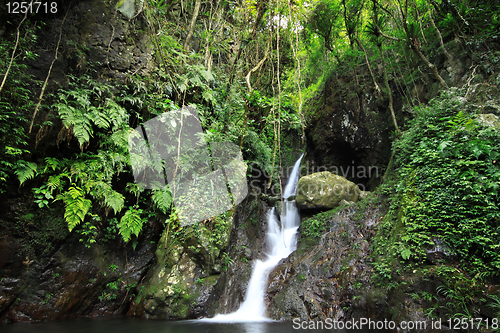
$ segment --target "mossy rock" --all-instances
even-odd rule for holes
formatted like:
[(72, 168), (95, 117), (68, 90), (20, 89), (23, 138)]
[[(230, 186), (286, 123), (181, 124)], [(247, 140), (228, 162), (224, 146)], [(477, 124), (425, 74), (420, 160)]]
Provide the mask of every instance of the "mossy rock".
[(358, 201), (361, 191), (357, 185), (343, 177), (325, 171), (325, 172), (314, 173), (310, 175), (300, 178), (298, 184), (298, 192), (296, 198), (297, 206), (302, 209), (323, 209), (327, 210), (332, 209), (338, 206), (342, 200), (356, 202)]
[(480, 123), (486, 127), (493, 127), (497, 129), (500, 129), (500, 122), (498, 116), (497, 116), (493, 114), (479, 114), (481, 115), (477, 115), (477, 119), (479, 123)]

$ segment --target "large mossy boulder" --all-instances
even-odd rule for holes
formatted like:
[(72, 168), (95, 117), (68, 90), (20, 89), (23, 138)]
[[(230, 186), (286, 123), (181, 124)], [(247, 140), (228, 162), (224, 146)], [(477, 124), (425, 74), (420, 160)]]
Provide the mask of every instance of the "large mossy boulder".
[(326, 171), (324, 172), (314, 173), (310, 175), (300, 178), (298, 184), (298, 190), (296, 198), (297, 206), (301, 209), (323, 209), (328, 210), (337, 207), (342, 200), (357, 202), (362, 191), (359, 188), (356, 184), (342, 177)]

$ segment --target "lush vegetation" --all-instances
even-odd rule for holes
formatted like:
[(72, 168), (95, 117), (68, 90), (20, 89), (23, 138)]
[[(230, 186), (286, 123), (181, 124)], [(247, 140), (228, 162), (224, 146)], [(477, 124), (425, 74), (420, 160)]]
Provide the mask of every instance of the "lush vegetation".
[[(474, 317), (481, 305), (487, 303), (494, 306), (493, 298), (484, 297), (484, 284), (494, 283), (498, 277), (500, 259), (498, 245), (500, 241), (499, 228), (499, 202), (498, 185), (500, 181), (500, 170), (497, 163), (500, 150), (499, 124), (485, 121), (467, 96), (467, 89), (451, 89), (432, 101), (426, 107), (417, 108), (409, 129), (395, 142), (392, 175), (377, 192), (390, 195), (388, 213), (380, 225), (373, 247), (374, 266), (378, 283), (392, 289), (402, 287), (407, 284), (398, 277), (403, 274), (416, 274), (425, 280), (433, 276), (442, 281), (442, 285), (426, 296), (426, 311), (431, 317), (440, 312), (455, 317)], [(435, 259), (431, 259), (435, 251), (442, 253)], [(415, 294), (413, 298), (418, 299), (424, 296)]]
[[(135, 43), (144, 36), (148, 37), (144, 47), (153, 49), (155, 71), (129, 71), (118, 84), (104, 74), (107, 64), (88, 62), (89, 47), (64, 39), (67, 58), (72, 61), (63, 84), (41, 79), (36, 80), (25, 71), (37, 58), (38, 34), (45, 22), (38, 16), (12, 17), (0, 42), (0, 192), (6, 198), (16, 191), (46, 214), (61, 214), (68, 228), (87, 246), (119, 237), (135, 246), (147, 221), (159, 220), (178, 242), (206, 233), (221, 257), (227, 242), (228, 215), (223, 215), (187, 230), (181, 228), (169, 186), (155, 190), (141, 188), (134, 181), (128, 149), (128, 138), (133, 129), (167, 111), (173, 113), (188, 105), (196, 106), (205, 139), (208, 143), (229, 141), (240, 147), (247, 164), (271, 175), (262, 188), (280, 189), (279, 167), (292, 164), (295, 149), (292, 138), (305, 138), (305, 130), (310, 121), (320, 119), (326, 114), (317, 105), (327, 82), (334, 76), (348, 76), (368, 90), (388, 110), (387, 123), (392, 132), (394, 159), (386, 183), (380, 191), (391, 195), (390, 211), (381, 226), (373, 253), (392, 259), (374, 264), (379, 276), (390, 277), (396, 264), (406, 268), (422, 265), (428, 249), (438, 244), (461, 260), (460, 268), (468, 273), (453, 271), (458, 280), (448, 281), (447, 296), (458, 281), (468, 281), (469, 290), (475, 290), (475, 279), (496, 277), (500, 269), (499, 196), (500, 171), (498, 166), (500, 139), (497, 128), (479, 123), (478, 111), (468, 98), (469, 88), (481, 78), (472, 73), (465, 89), (449, 89), (456, 82), (436, 65), (452, 68), (457, 56), (450, 50), (459, 44), (476, 61), (482, 61), (480, 72), (491, 75), (499, 62), (500, 6), (497, 1), (461, 0), (329, 0), (170, 1), (147, 0), (136, 14), (129, 43)], [(321, 236), (331, 212), (306, 220), (303, 234), (314, 239)], [(440, 96), (427, 106), (415, 88), (420, 81), (428, 87), (428, 97)], [(114, 15), (122, 2), (104, 1)], [(347, 86), (340, 88), (356, 95), (356, 89)], [(225, 255), (226, 268), (232, 260)], [(20, 234), (34, 227), (27, 225)]]

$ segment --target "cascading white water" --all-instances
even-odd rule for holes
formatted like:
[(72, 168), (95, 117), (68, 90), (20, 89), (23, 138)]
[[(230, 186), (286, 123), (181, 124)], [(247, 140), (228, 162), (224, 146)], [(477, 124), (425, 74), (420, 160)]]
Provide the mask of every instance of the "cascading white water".
[(218, 315), (208, 320), (216, 322), (232, 322), (266, 321), (271, 320), (265, 316), (265, 311), (264, 296), (268, 274), (278, 263), (282, 259), (288, 257), (296, 248), (296, 233), (300, 223), (300, 218), (294, 201), (288, 201), (287, 198), (296, 193), (299, 176), (299, 169), (302, 156), (296, 161), (283, 195), (284, 200), (283, 204), (282, 227), (281, 227), (276, 215), (274, 207), (268, 213), (268, 231), (266, 235), (271, 250), (266, 261), (256, 260), (247, 290), (244, 302), (236, 312), (224, 315)]

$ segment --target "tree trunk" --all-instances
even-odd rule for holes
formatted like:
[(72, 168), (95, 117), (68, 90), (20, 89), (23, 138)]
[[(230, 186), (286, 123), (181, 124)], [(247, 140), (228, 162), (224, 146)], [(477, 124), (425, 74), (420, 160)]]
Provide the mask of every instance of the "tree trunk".
[(184, 48), (187, 53), (189, 50), (189, 44), (192, 37), (194, 31), (195, 25), (199, 11), (201, 4), (201, 0), (196, 0), (195, 6), (191, 22), (189, 27), (189, 31), (184, 44)]
[(447, 84), (446, 83), (443, 78), (439, 75), (438, 71), (435, 65), (430, 62), (421, 51), (419, 46), (412, 43), (411, 48), (420, 58), (431, 70), (432, 71), (435, 78), (439, 81), (441, 86), (444, 88), (448, 88)]
[(388, 79), (387, 70), (386, 72), (385, 57), (381, 45), (379, 45), (379, 49), (381, 54), (382, 65), (383, 69), (384, 84), (389, 98), (389, 107), (393, 121), (397, 134), (400, 135), (401, 131), (398, 126), (394, 110), (393, 103), (392, 91), (389, 84)]
[(430, 20), (438, 36), (440, 42), (441, 48), (442, 48), (445, 55), (450, 62), (452, 62), (453, 58), (449, 52), (445, 48), (442, 36), (437, 26), (436, 25), (431, 13)]
[(402, 22), (407, 38), (408, 44), (409, 42), (410, 47), (416, 54), (426, 65), (426, 66), (430, 68), (433, 73), (434, 77), (438, 80), (443, 88), (449, 88), (444, 80), (439, 74), (435, 65), (431, 63), (421, 51), (420, 44), (417, 37), (412, 35), (408, 27), (408, 0), (405, 0), (404, 7), (399, 0), (398, 1), (399, 8), (402, 16)]
[(380, 94), (381, 92), (380, 88), (376, 80), (371, 67), (366, 51), (364, 47), (361, 43), (359, 39), (356, 37), (355, 36), (355, 40), (359, 47), (363, 50), (366, 62), (371, 76), (377, 92), (378, 93)]

